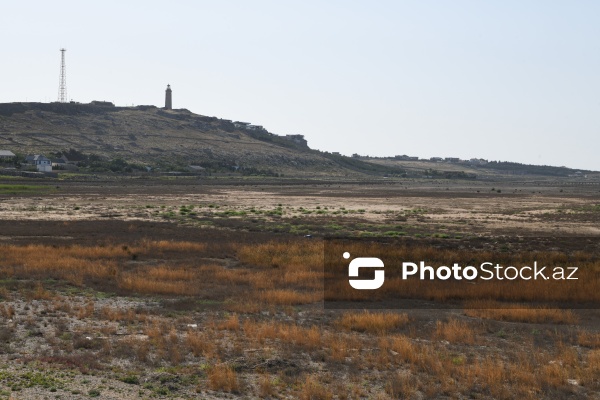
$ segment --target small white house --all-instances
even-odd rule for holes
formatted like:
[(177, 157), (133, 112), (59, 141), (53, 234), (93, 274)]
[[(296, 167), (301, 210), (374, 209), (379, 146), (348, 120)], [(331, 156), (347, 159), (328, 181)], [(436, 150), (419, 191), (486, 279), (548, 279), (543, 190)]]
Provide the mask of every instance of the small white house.
[(52, 164), (51, 160), (44, 156), (39, 154), (37, 155), (28, 155), (26, 158), (26, 162), (30, 163), (36, 166), (37, 170), (40, 172), (52, 172)]

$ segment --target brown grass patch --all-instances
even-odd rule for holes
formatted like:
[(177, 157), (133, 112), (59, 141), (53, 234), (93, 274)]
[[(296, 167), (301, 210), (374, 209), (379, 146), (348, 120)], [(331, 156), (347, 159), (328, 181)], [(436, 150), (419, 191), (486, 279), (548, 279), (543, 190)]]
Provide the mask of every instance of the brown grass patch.
[(237, 331), (240, 329), (240, 325), (239, 318), (237, 315), (231, 315), (224, 321), (218, 324), (218, 329), (227, 330)]
[(277, 305), (293, 305), (308, 304), (323, 300), (320, 292), (301, 292), (290, 289), (274, 289), (272, 290), (266, 290), (259, 295), (259, 299), (268, 304)]
[[(139, 250), (146, 250), (144, 251), (153, 250), (167, 251), (186, 252), (203, 252), (206, 248), (206, 244), (202, 243), (189, 242), (185, 241), (173, 241), (161, 240), (159, 241), (142, 241), (141, 245), (139, 246)], [(134, 250), (138, 250), (138, 248), (134, 248)]]
[(333, 399), (333, 394), (328, 388), (321, 384), (317, 378), (313, 376), (309, 375), (306, 379), (299, 394), (299, 398), (303, 400), (329, 400)]
[(531, 323), (575, 324), (578, 320), (577, 316), (570, 310), (566, 310), (541, 307), (537, 308), (522, 304), (508, 304), (490, 301), (479, 301), (469, 303), (465, 310), (465, 314), (473, 317), (505, 321)]
[[(549, 279), (488, 280), (478, 279), (474, 281), (460, 280), (420, 280), (418, 276), (401, 279), (402, 268), (386, 269), (385, 285), (374, 293), (370, 293), (370, 300), (389, 299), (399, 299), (398, 294), (402, 293), (402, 298), (424, 299), (437, 301), (454, 300), (472, 301), (482, 299), (491, 299), (514, 302), (566, 302), (585, 303), (600, 301), (600, 276), (597, 272), (600, 268), (600, 261), (592, 254), (569, 255), (559, 252), (550, 251), (542, 252), (501, 252), (475, 251), (471, 249), (443, 249), (427, 246), (402, 245), (388, 246), (384, 244), (360, 242), (346, 243), (341, 242), (330, 244), (325, 262), (327, 283), (325, 297), (333, 301), (345, 301), (362, 300), (365, 295), (355, 290), (341, 278), (347, 276), (347, 265), (332, 255), (347, 251), (353, 254), (375, 254), (383, 260), (425, 260), (426, 264), (435, 268), (441, 265), (445, 265), (451, 260), (462, 266), (473, 265), (478, 268), (481, 262), (491, 260), (503, 266), (530, 266), (536, 259), (538, 266), (546, 266), (546, 276), (551, 277), (556, 266), (562, 268), (566, 277), (570, 272), (569, 267), (578, 267), (577, 280)], [(488, 275), (482, 271), (480, 277)]]
[(600, 333), (595, 332), (591, 332), (584, 330), (580, 330), (577, 335), (577, 342), (579, 345), (595, 349), (600, 349)]
[(214, 358), (216, 354), (216, 347), (213, 339), (207, 334), (203, 332), (199, 331), (189, 331), (185, 337), (185, 342), (189, 350), (193, 355), (197, 357)]
[(474, 344), (475, 340), (475, 331), (468, 323), (455, 319), (451, 319), (447, 322), (437, 321), (436, 323), (435, 338), (446, 340), (452, 343), (457, 343)]
[(305, 348), (312, 349), (320, 347), (322, 343), (322, 332), (315, 326), (307, 328), (292, 324), (257, 322), (248, 319), (243, 322), (243, 329), (244, 333), (247, 337), (260, 343), (264, 343), (266, 339), (278, 339), (283, 342), (300, 346)]
[(375, 334), (382, 335), (406, 325), (409, 321), (408, 315), (405, 313), (395, 313), (371, 312), (366, 311), (359, 313), (345, 313), (336, 323), (336, 325), (346, 330), (351, 330)]
[(261, 398), (267, 398), (273, 396), (275, 393), (275, 388), (272, 377), (268, 374), (264, 374), (260, 376), (258, 384), (258, 389), (259, 393), (258, 393)]
[(239, 391), (240, 387), (237, 375), (233, 368), (227, 365), (223, 364), (217, 364), (209, 370), (208, 375), (208, 387), (212, 390), (230, 392), (236, 393)]
[(171, 282), (152, 279), (141, 276), (136, 273), (131, 273), (129, 274), (123, 274), (119, 280), (119, 287), (128, 290), (138, 293), (153, 294), (164, 294), (187, 295), (192, 295), (197, 293), (197, 289), (191, 286), (186, 282), (179, 281)]

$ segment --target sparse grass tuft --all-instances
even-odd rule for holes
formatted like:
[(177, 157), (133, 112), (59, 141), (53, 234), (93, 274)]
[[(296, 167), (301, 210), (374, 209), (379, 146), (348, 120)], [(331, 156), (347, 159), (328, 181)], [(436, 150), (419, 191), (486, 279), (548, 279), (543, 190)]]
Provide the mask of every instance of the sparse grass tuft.
[(217, 364), (210, 369), (208, 373), (208, 386), (211, 390), (222, 391), (233, 393), (239, 392), (240, 386), (237, 375), (233, 368), (225, 364)]
[(575, 324), (577, 321), (577, 316), (570, 310), (554, 309), (545, 307), (541, 308), (534, 308), (530, 306), (522, 304), (507, 304), (490, 301), (477, 301), (468, 304), (464, 314), (474, 317), (504, 321), (531, 323)]
[(455, 319), (451, 319), (447, 322), (437, 321), (436, 323), (435, 338), (446, 340), (451, 343), (455, 343), (474, 344), (475, 340), (475, 331), (468, 323)]
[(338, 326), (346, 330), (352, 330), (382, 335), (406, 325), (409, 321), (408, 315), (404, 313), (374, 313), (365, 311), (361, 313), (345, 313), (337, 322)]

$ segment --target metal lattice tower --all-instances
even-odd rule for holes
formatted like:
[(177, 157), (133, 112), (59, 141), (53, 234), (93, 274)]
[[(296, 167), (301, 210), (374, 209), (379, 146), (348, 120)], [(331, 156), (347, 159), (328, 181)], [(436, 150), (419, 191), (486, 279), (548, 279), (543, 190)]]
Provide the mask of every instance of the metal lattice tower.
[(64, 103), (68, 102), (67, 92), (66, 77), (66, 70), (65, 55), (66, 49), (60, 49), (61, 53), (61, 61), (60, 76), (59, 85), (58, 98), (58, 102)]

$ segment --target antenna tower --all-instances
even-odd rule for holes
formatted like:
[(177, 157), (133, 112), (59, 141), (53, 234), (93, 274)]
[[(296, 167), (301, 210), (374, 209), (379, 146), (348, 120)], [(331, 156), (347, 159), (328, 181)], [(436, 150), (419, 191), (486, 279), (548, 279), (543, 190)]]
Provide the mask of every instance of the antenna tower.
[(66, 48), (60, 49), (61, 53), (61, 61), (60, 76), (59, 85), (58, 98), (58, 102), (64, 103), (68, 102), (67, 92), (66, 77), (66, 69), (65, 56)]

